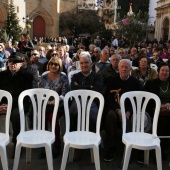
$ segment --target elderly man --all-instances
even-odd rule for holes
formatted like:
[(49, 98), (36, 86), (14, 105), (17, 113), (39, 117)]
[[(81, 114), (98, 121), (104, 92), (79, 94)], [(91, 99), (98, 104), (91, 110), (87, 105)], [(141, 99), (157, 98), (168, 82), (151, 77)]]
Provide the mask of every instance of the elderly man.
[[(10, 119), (12, 123), (13, 133), (12, 141), (14, 144), (14, 150), (15, 148), (16, 142), (16, 138), (20, 131), (20, 119), (18, 107), (18, 100), (19, 94), (23, 91), (27, 89), (31, 89), (32, 87), (33, 76), (29, 73), (24, 71), (21, 69), (20, 68), (22, 65), (23, 60), (22, 59), (21, 54), (17, 53), (12, 53), (8, 61), (8, 69), (2, 72), (0, 72), (0, 89), (8, 91), (12, 95), (13, 101), (11, 115)], [(28, 113), (29, 103), (30, 102), (26, 101), (25, 100), (24, 105), (25, 106), (24, 109)], [(1, 105), (6, 104), (6, 100), (2, 101)], [(14, 156), (13, 154), (12, 158)]]
[[(122, 118), (121, 119), (122, 116), (119, 103), (119, 96), (121, 97), (122, 94), (129, 91), (136, 91), (141, 90), (140, 83), (137, 79), (130, 76), (129, 77), (131, 68), (130, 61), (127, 59), (122, 59), (119, 63), (118, 68), (120, 76), (115, 77), (111, 78), (108, 84), (107, 85), (105, 96), (106, 100), (105, 101), (105, 108), (103, 117), (105, 132), (106, 130), (106, 141), (105, 148), (106, 146), (106, 151), (104, 159), (106, 161), (112, 161), (114, 156), (116, 152), (117, 144), (117, 135), (118, 124), (121, 124)], [(125, 104), (126, 110), (127, 126), (127, 130), (131, 132), (131, 121), (130, 119), (132, 114), (132, 110), (131, 106), (127, 101)], [(116, 89), (117, 93), (113, 92), (113, 94), (111, 91)]]
[(114, 77), (119, 75), (118, 66), (120, 59), (121, 61), (121, 56), (117, 54), (115, 54), (111, 56), (110, 61), (111, 64), (102, 71), (101, 74), (103, 77), (103, 83), (106, 84), (110, 77)]
[(95, 72), (100, 74), (106, 67), (110, 65), (109, 58), (109, 51), (107, 49), (103, 49), (101, 52), (100, 56), (100, 60), (99, 61), (94, 63), (93, 68), (93, 69)]
[(43, 64), (47, 61), (45, 51), (45, 47), (41, 46), (39, 46), (38, 49), (40, 56), (39, 54), (39, 58), (38, 61)]
[[(101, 93), (102, 92), (103, 84), (102, 77), (100, 74), (96, 74), (96, 73), (92, 71), (92, 62), (90, 54), (87, 52), (81, 52), (80, 57), (80, 62), (81, 72), (78, 73), (73, 75), (71, 82), (71, 89), (74, 90), (81, 89), (85, 89), (97, 91)], [(90, 113), (90, 130), (94, 131), (95, 129), (95, 127), (97, 116), (96, 114), (98, 111), (97, 103), (93, 103), (93, 108)], [(75, 104), (72, 104), (72, 114), (71, 116), (72, 118), (75, 117), (73, 122), (71, 122), (71, 127), (73, 131), (75, 128), (76, 123), (75, 119), (77, 115), (75, 113), (75, 109), (73, 109), (73, 105)]]
[(100, 47), (95, 47), (93, 53), (92, 57), (91, 58), (93, 63), (99, 61), (100, 59), (100, 55), (101, 51)]

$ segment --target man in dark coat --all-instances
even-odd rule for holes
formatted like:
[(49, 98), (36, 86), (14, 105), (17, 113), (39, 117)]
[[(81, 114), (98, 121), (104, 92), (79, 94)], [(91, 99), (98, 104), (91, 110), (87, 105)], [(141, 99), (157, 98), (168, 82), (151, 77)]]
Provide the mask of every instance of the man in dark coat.
[[(18, 98), (21, 92), (27, 89), (33, 88), (32, 87), (33, 76), (29, 73), (26, 72), (19, 68), (23, 65), (22, 64), (23, 60), (20, 53), (12, 53), (12, 54), (9, 58), (8, 63), (8, 67), (6, 71), (0, 72), (0, 88), (1, 90), (5, 90), (12, 94), (13, 101), (11, 114), (11, 118), (10, 119), (12, 124), (13, 132), (12, 142), (14, 143), (14, 147), (15, 149), (16, 142), (16, 138), (20, 131), (20, 119), (18, 105)], [(28, 101), (25, 101), (26, 104), (24, 109), (25, 109), (26, 113), (28, 110)], [(6, 102), (5, 100), (3, 104)]]

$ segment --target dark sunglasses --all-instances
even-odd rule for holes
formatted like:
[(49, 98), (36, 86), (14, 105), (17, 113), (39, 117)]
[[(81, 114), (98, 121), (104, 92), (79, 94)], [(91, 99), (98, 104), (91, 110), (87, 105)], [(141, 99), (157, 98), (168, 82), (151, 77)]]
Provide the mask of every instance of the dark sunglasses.
[(52, 56), (57, 56), (57, 53), (53, 53)]
[(60, 65), (57, 63), (50, 62), (49, 65), (51, 66), (55, 66), (56, 67)]
[(38, 53), (35, 53), (31, 54), (31, 56), (36, 56), (37, 54)]

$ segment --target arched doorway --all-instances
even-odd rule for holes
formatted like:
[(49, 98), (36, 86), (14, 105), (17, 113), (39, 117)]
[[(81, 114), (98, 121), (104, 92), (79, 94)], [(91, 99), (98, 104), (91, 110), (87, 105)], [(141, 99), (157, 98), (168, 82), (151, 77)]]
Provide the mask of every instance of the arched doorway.
[(33, 25), (33, 37), (45, 37), (45, 20), (40, 16), (38, 16), (34, 18)]
[(169, 34), (169, 20), (167, 17), (163, 22), (163, 40), (166, 41), (168, 40)]

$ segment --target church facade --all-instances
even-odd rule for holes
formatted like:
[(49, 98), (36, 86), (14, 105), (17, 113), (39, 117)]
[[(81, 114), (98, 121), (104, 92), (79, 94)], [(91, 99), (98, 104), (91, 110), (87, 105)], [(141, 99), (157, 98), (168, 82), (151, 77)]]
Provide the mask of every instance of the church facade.
[(156, 16), (155, 33), (155, 38), (157, 38), (159, 40), (161, 38), (165, 41), (170, 40), (170, 0), (158, 0), (157, 5), (156, 12)]
[[(78, 7), (79, 0), (48, 0), (50, 1), (42, 0), (13, 0), (20, 23), (19, 23), (23, 29), (26, 27), (26, 24), (22, 17), (26, 18), (26, 16), (27, 16), (34, 21), (30, 23), (31, 27), (30, 32), (31, 37), (44, 37), (48, 36), (57, 37), (60, 35), (59, 25), (60, 21), (60, 14), (66, 12), (70, 10), (77, 9)], [(154, 37), (158, 39), (163, 38), (163, 40), (169, 40), (170, 38), (170, 28), (169, 30), (170, 24), (170, 17), (169, 19), (170, 13), (170, 0), (157, 0), (157, 4), (155, 9), (156, 11), (156, 21), (154, 25), (155, 25), (155, 33)], [(6, 18), (7, 16), (7, 12), (6, 14), (8, 3), (12, 0), (1, 0), (0, 3), (0, 29), (2, 29), (5, 23)], [(148, 24), (152, 24), (153, 26), (153, 23), (149, 20)], [(150, 2), (154, 1), (155, 3), (155, 0), (151, 0)], [(153, 4), (149, 6), (153, 7)], [(148, 15), (152, 16), (152, 13)], [(152, 18), (154, 17), (150, 17), (150, 19)]]

